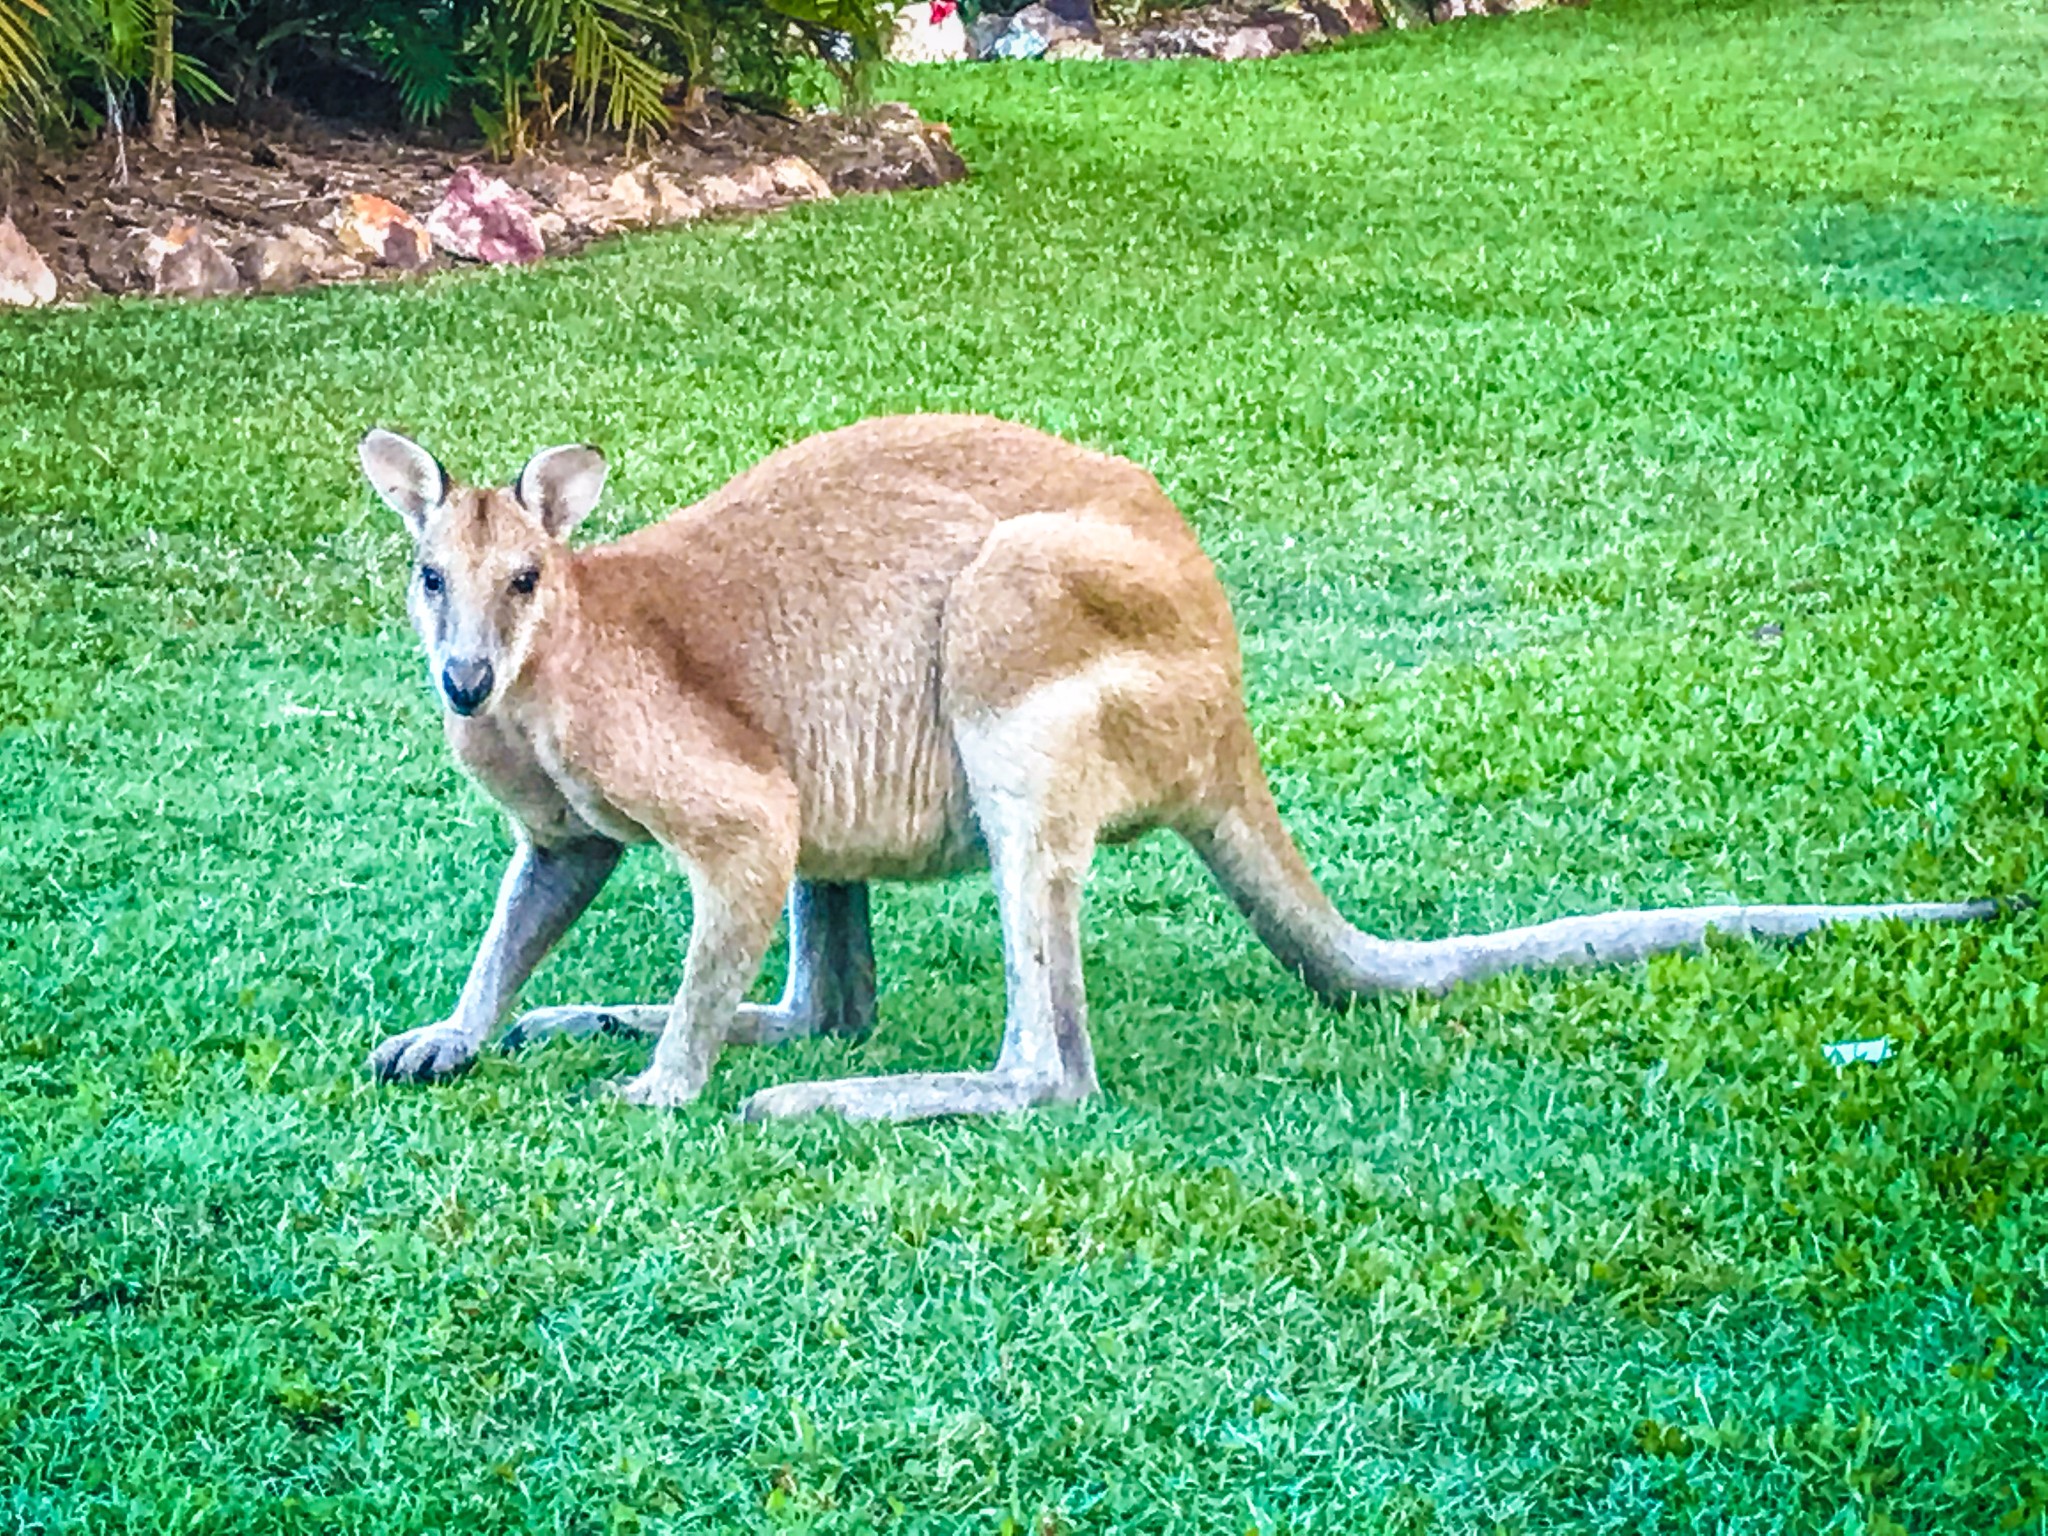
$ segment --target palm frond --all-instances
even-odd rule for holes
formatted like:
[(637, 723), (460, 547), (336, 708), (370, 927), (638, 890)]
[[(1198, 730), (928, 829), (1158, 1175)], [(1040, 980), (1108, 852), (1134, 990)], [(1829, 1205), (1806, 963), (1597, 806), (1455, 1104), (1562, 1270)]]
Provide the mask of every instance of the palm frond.
[(602, 94), (605, 104), (603, 117), (608, 127), (630, 133), (652, 131), (666, 121), (664, 94), (672, 78), (634, 50), (625, 28), (594, 5), (578, 5), (572, 37), (571, 66), (572, 96), (594, 104)]
[(676, 80), (648, 58), (647, 39), (687, 42), (668, 8), (656, 0), (510, 0), (510, 10), (526, 31), (536, 56), (564, 58), (570, 73), (570, 109), (594, 115), (600, 111), (606, 126), (629, 134), (654, 131), (666, 122), (665, 93)]
[(0, 0), (0, 113), (7, 113), (29, 100), (39, 88), (45, 67), (44, 52), (32, 25), (35, 18), (50, 20), (50, 12), (37, 0)]
[(427, 26), (398, 24), (376, 30), (368, 38), (370, 49), (398, 94), (401, 110), (415, 122), (430, 122), (439, 118), (450, 106), (466, 68), (451, 38), (441, 31)]
[(177, 53), (173, 60), (173, 77), (176, 88), (192, 100), (211, 104), (228, 100), (228, 93), (205, 69), (199, 61), (183, 53)]
[(131, 78), (146, 75), (157, 7), (154, 0), (99, 0), (88, 8), (100, 25), (109, 63), (118, 72)]

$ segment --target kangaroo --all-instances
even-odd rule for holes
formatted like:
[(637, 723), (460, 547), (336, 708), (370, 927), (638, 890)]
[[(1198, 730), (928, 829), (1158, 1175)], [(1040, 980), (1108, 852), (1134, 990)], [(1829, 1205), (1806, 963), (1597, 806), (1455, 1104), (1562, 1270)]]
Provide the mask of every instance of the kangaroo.
[[(1013, 1111), (1097, 1093), (1079, 953), (1083, 885), (1096, 847), (1166, 827), (1188, 841), (1273, 954), (1327, 1002), (1400, 989), (1440, 992), (1511, 968), (1621, 962), (1702, 943), (1707, 931), (1778, 937), (1868, 919), (1975, 920), (1996, 914), (1998, 902), (1693, 907), (1573, 917), (1482, 935), (1415, 941), (1379, 939), (1348, 924), (1319, 888), (1276, 811), (1247, 717), (1235, 621), (1218, 578), (1179, 511), (1142, 467), (1006, 421), (958, 414), (868, 420), (785, 447), (696, 504), (614, 542), (571, 550), (564, 541), (599, 499), (607, 467), (586, 445), (541, 450), (507, 489), (458, 486), (425, 448), (382, 429), (361, 440), (361, 467), (417, 545), (409, 600), (453, 752), (509, 815), (517, 845), (479, 951), (450, 1017), (382, 1041), (370, 1063), (381, 1079), (441, 1078), (468, 1065), (537, 963), (596, 895), (629, 844), (656, 842), (687, 872), (695, 911), (678, 992), (670, 1003), (548, 1007), (522, 1016), (507, 1043), (608, 1028), (659, 1036), (648, 1068), (615, 1090), (635, 1104), (676, 1107), (698, 1096), (725, 1045), (868, 1030), (876, 1012), (867, 881), (932, 879), (986, 864), (995, 882), (1005, 957), (1007, 1020), (994, 1069), (793, 1083), (753, 1094), (741, 1111), (749, 1120), (817, 1112), (889, 1120)], [(743, 1002), (787, 906), (790, 980), (776, 1005)]]

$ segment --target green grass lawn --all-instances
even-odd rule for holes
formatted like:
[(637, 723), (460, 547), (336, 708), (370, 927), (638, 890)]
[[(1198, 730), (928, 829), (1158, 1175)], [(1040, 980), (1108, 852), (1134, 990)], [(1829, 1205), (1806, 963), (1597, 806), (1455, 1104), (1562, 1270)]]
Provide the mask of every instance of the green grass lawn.
[[(1000, 1124), (736, 1126), (744, 1093), (792, 1077), (987, 1063), (999, 1037), (1000, 953), (985, 881), (878, 894), (884, 1025), (872, 1040), (728, 1054), (702, 1104), (665, 1116), (593, 1099), (645, 1046), (559, 1042), (431, 1090), (373, 1087), (361, 1065), (376, 1038), (444, 1014), (485, 920), (508, 837), (446, 755), (402, 607), (403, 535), (355, 476), (352, 442), (372, 422), (414, 431), (467, 473), (508, 476), (536, 445), (591, 438), (615, 465), (601, 533), (638, 525), (799, 435), (884, 410), (989, 409), (1126, 453), (1155, 468), (1215, 552), (1244, 623), (1253, 708), (1284, 808), (1332, 894), (1377, 932), (1424, 936), (1644, 901), (1967, 896), (2039, 888), (2048, 860), (2048, 14), (2028, 0), (1869, 0), (1869, 4), (1622, 5), (1471, 24), (1258, 66), (1018, 65), (893, 82), (952, 125), (978, 176), (965, 187), (620, 242), (540, 270), (184, 309), (125, 303), (0, 323), (0, 1531), (1631, 1532), (2048, 1530), (2048, 946), (2033, 914), (1970, 931), (1878, 930), (1321, 1012), (1262, 954), (1181, 848), (1158, 841), (1100, 859), (1087, 934), (1101, 1100)], [(528, 1003), (668, 995), (689, 910), (683, 882), (640, 853), (528, 989)], [(1819, 1045), (1880, 1034), (1895, 1058), (1837, 1074)]]

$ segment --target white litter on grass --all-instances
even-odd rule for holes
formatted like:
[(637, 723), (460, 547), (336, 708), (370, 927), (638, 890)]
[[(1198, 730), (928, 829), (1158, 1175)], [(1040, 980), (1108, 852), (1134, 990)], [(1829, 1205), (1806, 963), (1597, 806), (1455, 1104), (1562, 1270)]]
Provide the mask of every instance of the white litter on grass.
[(1870, 1040), (1844, 1041), (1823, 1044), (1822, 1051), (1829, 1062), (1839, 1069), (1856, 1062), (1878, 1063), (1886, 1060), (1892, 1052), (1892, 1044), (1888, 1037)]
[(279, 706), (279, 715), (284, 718), (336, 718), (337, 711), (314, 708), (287, 701)]

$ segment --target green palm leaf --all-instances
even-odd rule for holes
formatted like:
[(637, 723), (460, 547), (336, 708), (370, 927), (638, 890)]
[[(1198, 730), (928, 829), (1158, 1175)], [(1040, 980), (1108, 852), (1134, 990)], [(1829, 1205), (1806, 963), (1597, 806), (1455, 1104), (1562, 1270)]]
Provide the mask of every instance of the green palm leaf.
[(41, 80), (45, 61), (41, 45), (33, 28), (33, 18), (50, 19), (50, 12), (37, 0), (0, 0), (0, 112), (7, 111), (26, 101), (36, 90)]
[(663, 5), (645, 0), (512, 0), (511, 12), (527, 30), (537, 55), (565, 57), (570, 71), (571, 109), (600, 113), (607, 127), (632, 133), (654, 131), (666, 123), (665, 93), (676, 79), (650, 61), (641, 43), (648, 36), (682, 42), (681, 30)]

